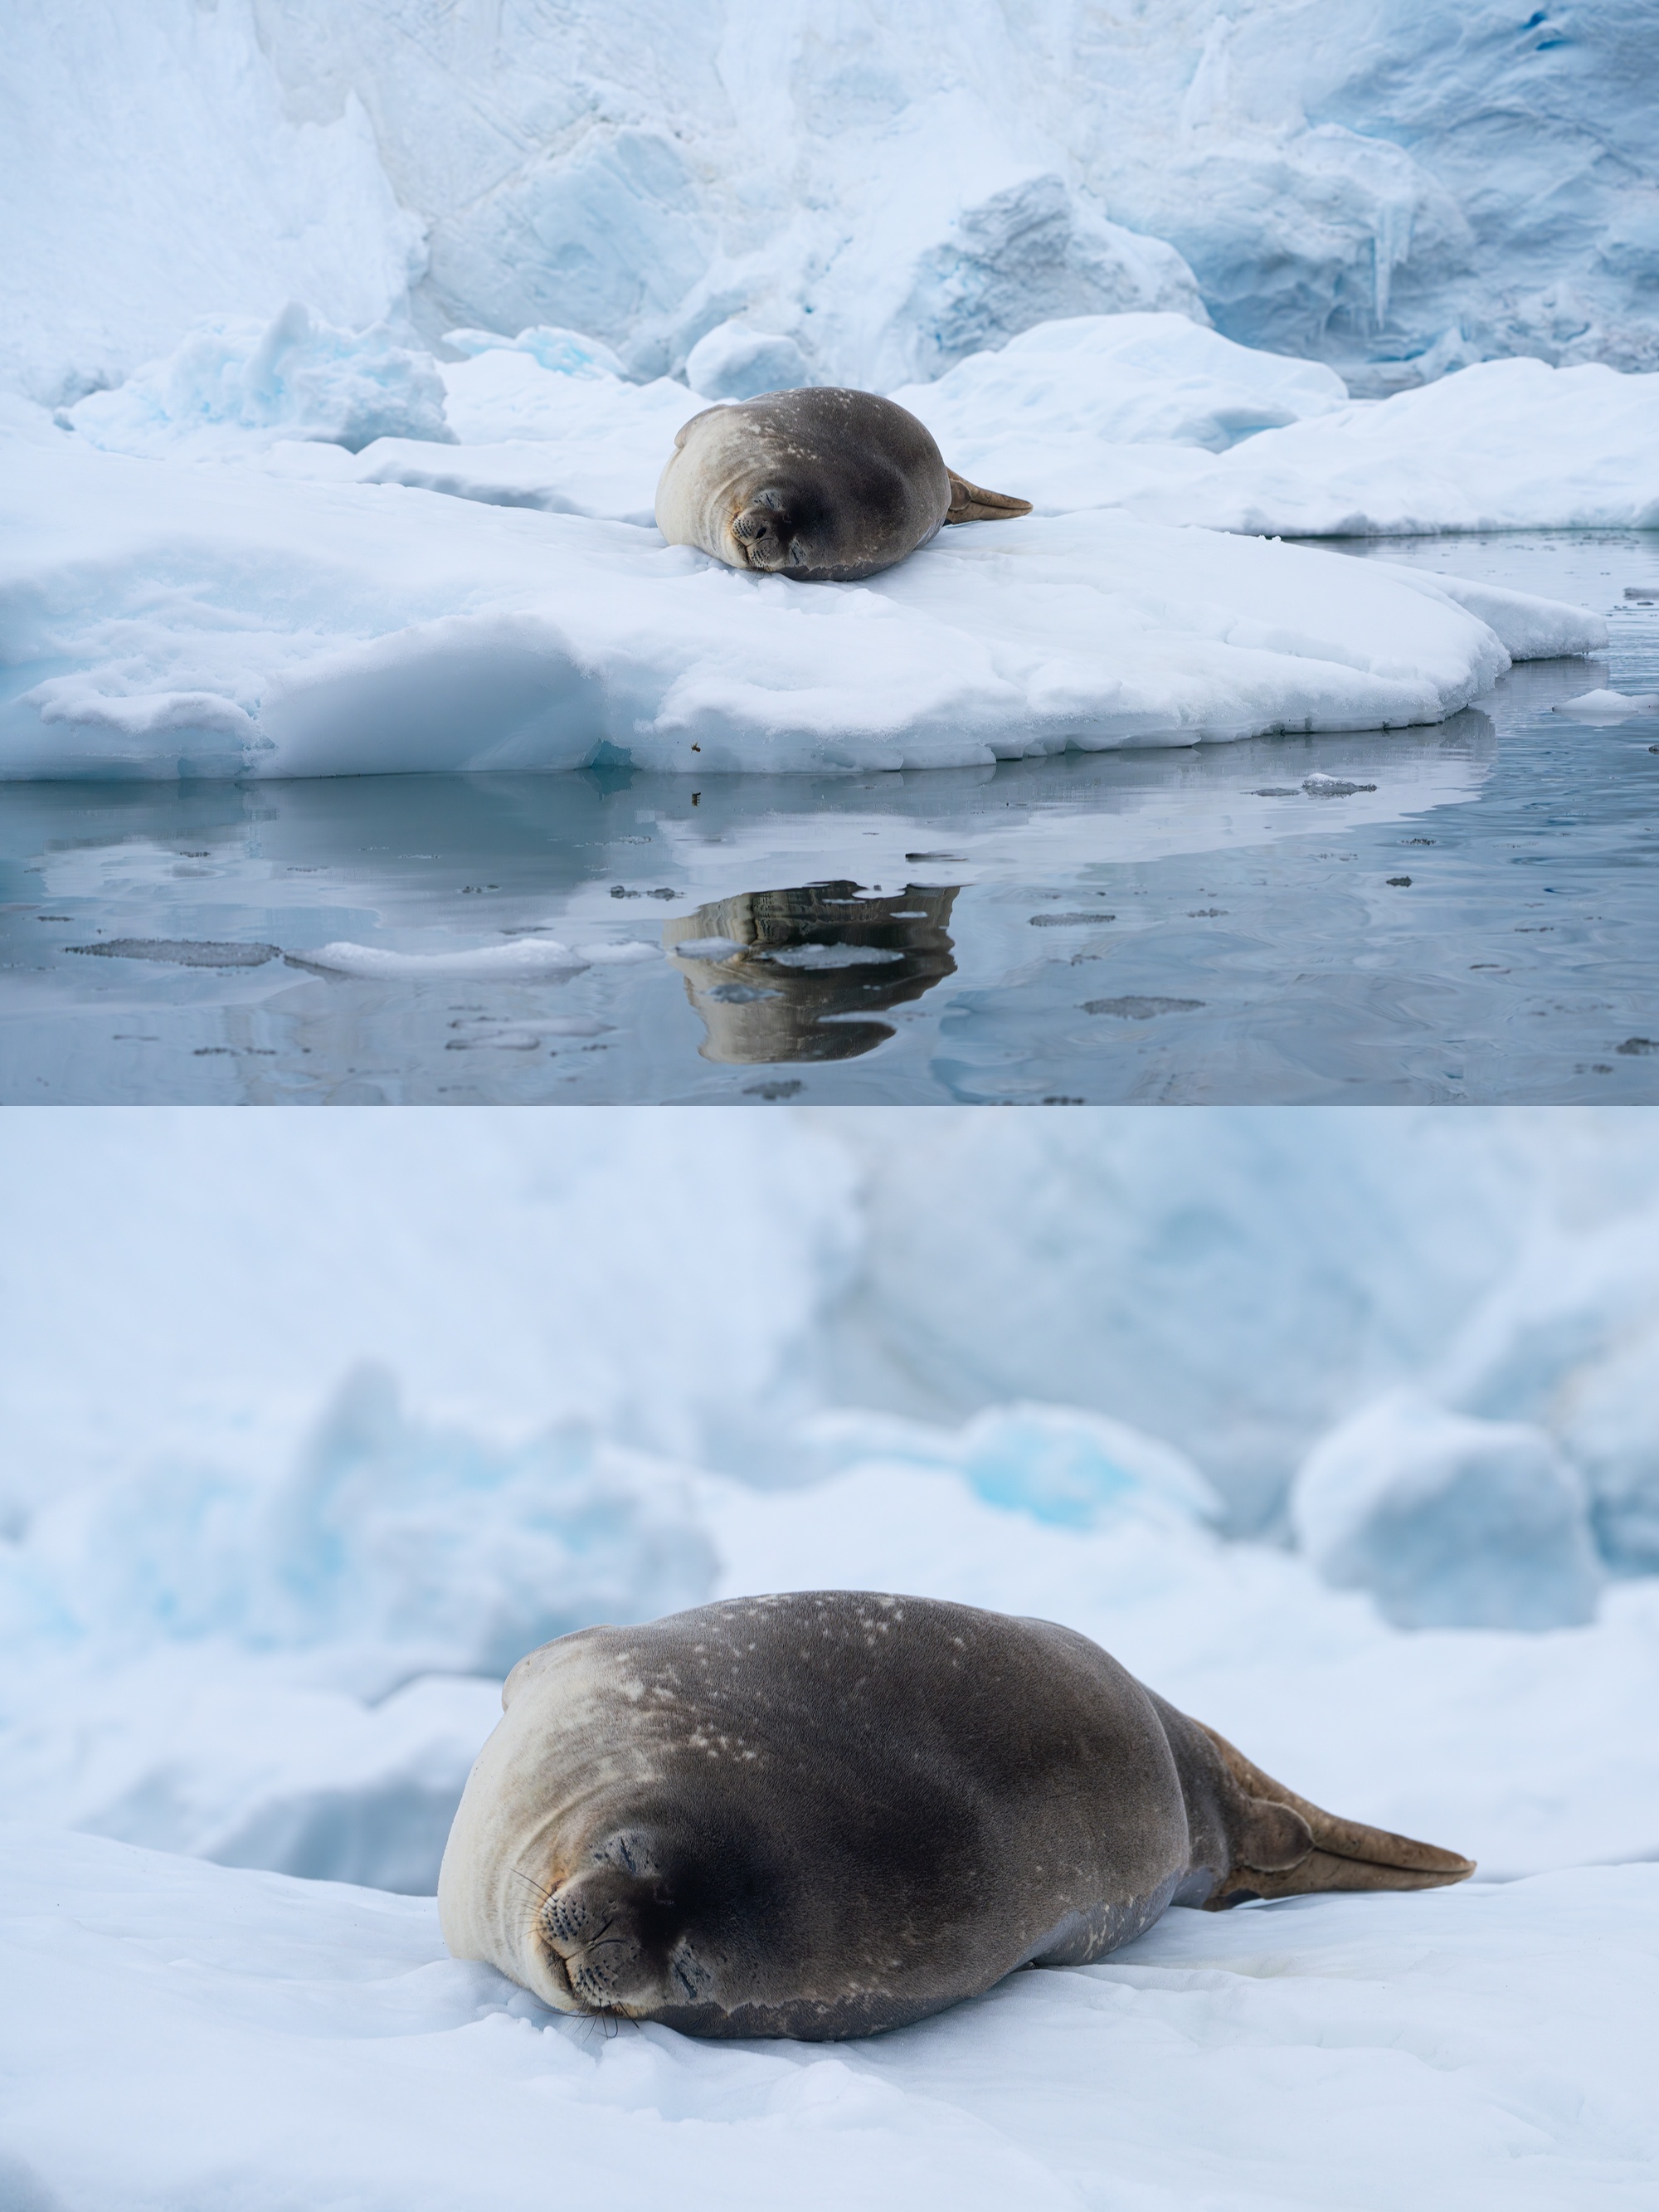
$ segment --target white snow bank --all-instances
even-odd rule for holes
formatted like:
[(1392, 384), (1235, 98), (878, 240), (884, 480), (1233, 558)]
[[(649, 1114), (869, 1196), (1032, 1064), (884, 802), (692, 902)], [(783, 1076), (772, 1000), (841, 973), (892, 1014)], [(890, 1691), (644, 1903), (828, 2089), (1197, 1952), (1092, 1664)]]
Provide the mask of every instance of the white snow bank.
[(117, 390), (94, 392), (68, 411), (68, 420), (92, 445), (106, 450), (141, 455), (204, 457), (295, 438), (332, 442), (354, 452), (383, 437), (453, 441), (444, 418), (444, 385), (431, 356), (398, 343), (382, 325), (356, 334), (315, 320), (303, 304), (295, 301), (266, 325), (247, 319), (217, 319), (200, 324), (170, 356), (142, 367)]
[(1387, 400), (1350, 402), (1334, 375), (1313, 365), (1246, 349), (1174, 316), (1133, 315), (1054, 323), (961, 364), (939, 382), (895, 394), (933, 428), (951, 465), (975, 481), (1031, 499), (1042, 513), (1119, 506), (1144, 517), (1232, 531), (1294, 536), (1367, 535), (1552, 527), (1653, 527), (1659, 520), (1659, 374), (1623, 374), (1599, 364), (1556, 369), (1534, 360), (1482, 363)]
[[(386, 485), (278, 480), (248, 469), (173, 469), (65, 440), (56, 447), (19, 440), (6, 450), (0, 597), (10, 659), (0, 720), (0, 775), (301, 775), (441, 769), (573, 769), (601, 757), (677, 772), (830, 770), (975, 764), (1031, 752), (1437, 721), (1480, 696), (1510, 662), (1500, 637), (1437, 586), (1316, 551), (1089, 514), (951, 531), (902, 566), (861, 586), (805, 586), (738, 573), (622, 525), (505, 510)], [(1530, 651), (1588, 651), (1602, 627), (1579, 610), (1531, 608), (1522, 625)]]
[(1176, 313), (1127, 313), (1051, 320), (1025, 331), (999, 350), (977, 353), (959, 362), (936, 382), (907, 385), (890, 395), (927, 424), (950, 459), (970, 452), (990, 473), (982, 480), (1000, 485), (1000, 453), (1046, 455), (1051, 471), (1058, 456), (1089, 457), (1095, 447), (1152, 442), (1222, 452), (1244, 437), (1347, 406), (1347, 388), (1331, 369), (1318, 364), (1242, 346)]
[(1259, 2208), (1449, 2212), (1501, 2203), (1523, 2212), (1644, 2203), (1659, 2137), (1650, 2078), (1659, 1940), (1659, 1869), (1630, 1865), (1408, 1896), (1309, 1898), (1215, 1915), (1177, 1909), (1115, 1958), (1089, 1968), (1020, 1972), (984, 1997), (894, 2035), (842, 2045), (700, 2043), (649, 2025), (612, 2034), (544, 2010), (489, 1967), (445, 1955), (432, 1901), (216, 1868), (23, 1825), (3, 1831), (4, 2066), (15, 2088), (0, 2191), (17, 2212), (148, 2212), (152, 2206), (234, 2205), (246, 2212), (339, 2202), (444, 2212), (463, 2204), (538, 2212), (555, 2162), (562, 2192), (640, 2212), (673, 2203), (902, 2212), (937, 2202), (977, 2212)]
[(1522, 1422), (1480, 1420), (1447, 1413), (1416, 1393), (1402, 1391), (1369, 1407), (1323, 1437), (1298, 1471), (1291, 1497), (1291, 1521), (1299, 1545), (1314, 1565), (1336, 1587), (1370, 1589), (1388, 1618), (1401, 1626), (1487, 1626), (1539, 1630), (1580, 1624), (1593, 1617), (1602, 1577), (1591, 1534), (1586, 1484), (1542, 1430)]

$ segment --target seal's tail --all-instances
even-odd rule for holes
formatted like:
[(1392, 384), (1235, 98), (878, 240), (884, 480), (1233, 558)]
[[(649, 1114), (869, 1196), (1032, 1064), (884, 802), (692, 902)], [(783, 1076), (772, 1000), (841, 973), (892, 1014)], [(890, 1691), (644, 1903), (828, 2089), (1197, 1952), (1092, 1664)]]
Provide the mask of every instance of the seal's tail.
[(1471, 1876), (1475, 1863), (1455, 1852), (1329, 1814), (1267, 1776), (1212, 1729), (1205, 1729), (1231, 1776), (1251, 1799), (1290, 1808), (1307, 1824), (1313, 1847), (1292, 1866), (1271, 1871), (1236, 1864), (1209, 1901), (1210, 1909), (1218, 1909), (1247, 1897), (1272, 1898), (1330, 1891), (1413, 1890), (1455, 1883)]
[(955, 471), (948, 470), (952, 499), (945, 520), (946, 526), (980, 520), (1006, 520), (1031, 513), (1032, 502), (985, 489), (968, 482)]

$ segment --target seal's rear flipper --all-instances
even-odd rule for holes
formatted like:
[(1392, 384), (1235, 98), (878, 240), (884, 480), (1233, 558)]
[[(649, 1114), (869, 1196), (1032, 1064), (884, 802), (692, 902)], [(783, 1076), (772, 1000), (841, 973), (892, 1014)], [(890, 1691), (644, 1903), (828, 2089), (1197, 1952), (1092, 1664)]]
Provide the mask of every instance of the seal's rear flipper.
[(946, 526), (974, 521), (1012, 519), (1032, 512), (1032, 502), (981, 489), (947, 468), (951, 492), (951, 504), (945, 520)]
[[(1268, 1777), (1212, 1729), (1205, 1729), (1231, 1777), (1251, 1801), (1238, 1840), (1238, 1860), (1208, 1901), (1208, 1909), (1220, 1909), (1249, 1898), (1273, 1898), (1331, 1891), (1414, 1890), (1455, 1883), (1471, 1876), (1475, 1863), (1454, 1852), (1328, 1813)], [(1304, 1823), (1312, 1847), (1286, 1865), (1288, 1850)], [(1258, 1828), (1266, 1848), (1254, 1849)], [(1265, 1866), (1249, 1863), (1252, 1857), (1267, 1861)], [(1284, 1815), (1297, 1816), (1294, 1830)]]

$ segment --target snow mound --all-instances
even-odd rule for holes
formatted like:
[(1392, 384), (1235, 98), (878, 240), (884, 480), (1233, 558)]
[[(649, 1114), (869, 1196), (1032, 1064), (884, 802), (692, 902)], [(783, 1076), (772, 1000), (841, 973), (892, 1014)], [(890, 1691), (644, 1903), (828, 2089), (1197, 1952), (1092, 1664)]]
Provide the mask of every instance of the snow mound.
[(1543, 527), (1652, 527), (1659, 508), (1659, 374), (1623, 374), (1599, 364), (1555, 369), (1534, 360), (1494, 362), (1464, 368), (1425, 389), (1354, 403), (1328, 368), (1243, 347), (1173, 315), (1125, 315), (1054, 323), (1030, 331), (1002, 349), (963, 362), (933, 386), (910, 386), (893, 395), (927, 422), (960, 473), (1033, 500), (1042, 513), (1118, 506), (1146, 518), (1253, 533), (1297, 536), (1387, 535)]
[[(1093, 514), (963, 528), (864, 586), (805, 586), (738, 573), (625, 526), (439, 498), (396, 485), (285, 479), (248, 469), (178, 470), (157, 499), (157, 464), (64, 441), (9, 447), (1, 590), (17, 676), (0, 714), (0, 776), (321, 775), (443, 769), (575, 769), (599, 757), (680, 774), (970, 765), (1030, 753), (1437, 721), (1481, 695), (1510, 663), (1502, 640), (1443, 589), (1316, 551)], [(1524, 651), (1583, 651), (1598, 626), (1580, 611), (1533, 607)], [(571, 394), (611, 388), (560, 377)]]
[[(1647, 2065), (1653, 1968), (1659, 1964), (1659, 1869), (1632, 1865), (1413, 1896), (1307, 1899), (1215, 1916), (1177, 1909), (1115, 1958), (1091, 1968), (1028, 1971), (923, 2027), (845, 2045), (702, 2044), (650, 2025), (612, 2037), (542, 2008), (488, 1967), (445, 1954), (433, 1901), (230, 1870), (19, 1824), (3, 1832), (4, 2063), (17, 2088), (0, 2185), (9, 2206), (95, 2203), (107, 2212), (217, 2202), (254, 2212), (340, 2200), (436, 2212), (477, 2202), (525, 2212), (545, 2200), (550, 2142), (568, 2190), (631, 2209), (673, 2202), (902, 2211), (924, 2196), (973, 2212), (1059, 2212), (1126, 2192), (1152, 2212), (1202, 2199), (1224, 2212), (1256, 2204), (1452, 2212), (1500, 2198), (1533, 2211), (1603, 2197), (1628, 2173), (1633, 2203), (1658, 2144)], [(98, 2125), (86, 2124), (88, 2081), (98, 2082)], [(1380, 2100), (1396, 2123), (1378, 2135)]]
[(286, 1476), (267, 1484), (175, 1461), (76, 1497), (42, 1516), (13, 1572), (24, 1579), (10, 1606), (59, 1623), (64, 1638), (100, 1640), (113, 1649), (152, 1640), (222, 1638), (255, 1651), (328, 1650), (327, 1678), (372, 1698), (422, 1673), (502, 1674), (527, 1649), (593, 1619), (643, 1619), (702, 1600), (712, 1583), (714, 1556), (665, 1472), (571, 1422), (517, 1449), (496, 1448), (465, 1430), (426, 1427), (404, 1418), (389, 1372), (368, 1366), (352, 1376)]
[(1000, 450), (1077, 457), (1093, 447), (1152, 442), (1223, 452), (1243, 437), (1347, 406), (1347, 388), (1327, 367), (1242, 346), (1176, 313), (1126, 313), (1046, 321), (1014, 337), (1001, 350), (978, 353), (959, 362), (935, 383), (907, 386), (890, 395), (926, 422), (950, 458), (957, 447), (994, 473)]
[(1592, 1539), (1584, 1483), (1542, 1430), (1524, 1423), (1482, 1420), (1449, 1413), (1408, 1391), (1395, 1395), (1352, 1417), (1320, 1441), (1297, 1473), (1291, 1497), (1291, 1517), (1300, 1545), (1316, 1567), (1336, 1587), (1370, 1589), (1389, 1619), (1401, 1627), (1494, 1627), (1538, 1630), (1580, 1625), (1594, 1616), (1601, 1577)]
[(889, 1416), (848, 1413), (818, 1415), (802, 1433), (816, 1464), (827, 1474), (872, 1463), (900, 1468), (952, 1471), (988, 1504), (1027, 1512), (1040, 1522), (1066, 1528), (1092, 1528), (1127, 1516), (1175, 1525), (1218, 1519), (1220, 1503), (1207, 1480), (1182, 1453), (1128, 1425), (1079, 1410), (1033, 1403), (991, 1407), (954, 1431)]
[(780, 334), (756, 332), (734, 319), (709, 331), (692, 348), (685, 364), (685, 378), (692, 391), (709, 399), (744, 400), (767, 392), (804, 386), (814, 381), (807, 359), (793, 339)]
[(170, 356), (139, 368), (118, 390), (94, 392), (69, 410), (66, 419), (88, 442), (106, 451), (153, 456), (180, 453), (191, 457), (291, 438), (330, 442), (353, 452), (386, 436), (453, 442), (445, 419), (444, 386), (431, 356), (396, 343), (383, 326), (354, 333), (314, 319), (303, 303), (290, 302), (267, 326), (246, 319), (217, 319), (200, 323)]

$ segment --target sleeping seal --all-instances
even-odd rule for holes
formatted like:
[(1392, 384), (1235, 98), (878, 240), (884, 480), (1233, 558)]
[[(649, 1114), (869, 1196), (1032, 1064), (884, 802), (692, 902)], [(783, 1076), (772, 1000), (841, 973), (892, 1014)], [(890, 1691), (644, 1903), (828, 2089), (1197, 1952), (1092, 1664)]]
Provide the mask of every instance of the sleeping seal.
[(933, 1601), (849, 1591), (734, 1599), (630, 1628), (594, 1627), (558, 1638), (518, 1662), (503, 1688), (504, 1717), (473, 1768), (447, 1843), (438, 1887), (443, 1934), (452, 1954), (489, 1961), (556, 2009), (656, 2021), (696, 2035), (835, 2039), (902, 2026), (987, 1989), (1018, 1966), (1095, 1960), (1146, 1930), (1171, 1903), (1207, 1906), (1323, 1890), (1418, 1889), (1465, 1879), (1474, 1867), (1457, 1855), (1330, 1815), (1271, 1780), (1218, 1736), (1152, 1694), (1085, 1637), (1059, 1626)]
[(932, 435), (920, 421), (889, 399), (854, 390), (814, 387), (766, 394), (744, 403), (708, 409), (682, 427), (656, 491), (657, 525), (669, 543), (692, 545), (729, 565), (811, 581), (856, 580), (890, 567), (930, 540), (944, 524), (1008, 518), (1030, 513), (1030, 502), (977, 489), (947, 468)]

